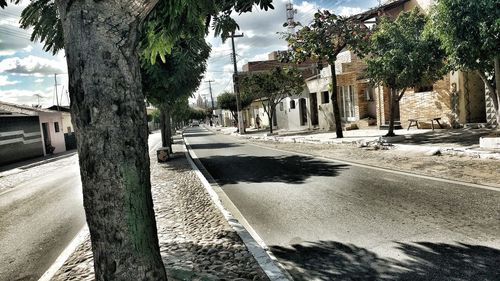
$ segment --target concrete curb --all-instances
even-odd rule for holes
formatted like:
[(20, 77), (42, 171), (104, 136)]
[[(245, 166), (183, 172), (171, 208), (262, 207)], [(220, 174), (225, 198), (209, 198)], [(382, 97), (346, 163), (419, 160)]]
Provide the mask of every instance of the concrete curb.
[(87, 224), (77, 233), (77, 234), (69, 244), (62, 252), (55, 261), (45, 272), (37, 281), (50, 281), (61, 267), (63, 266), (66, 261), (84, 241), (87, 236), (89, 232)]
[[(221, 188), (209, 174), (195, 153), (190, 148), (189, 142), (184, 137), (184, 133), (182, 134), (186, 151), (185, 153), (188, 161), (198, 177), (202, 182), (204, 187), (209, 194), (212, 200), (228, 222), (231, 227), (235, 230), (256, 260), (262, 269), (271, 281), (290, 281), (294, 279), (291, 276), (278, 261), (276, 257), (272, 253), (264, 242), (253, 229), (249, 225), (247, 221), (245, 223), (249, 229), (245, 228), (227, 209), (226, 206), (230, 204), (232, 205), (233, 212), (238, 210), (237, 209), (230, 200)], [(206, 172), (204, 173), (199, 169), (202, 169)]]

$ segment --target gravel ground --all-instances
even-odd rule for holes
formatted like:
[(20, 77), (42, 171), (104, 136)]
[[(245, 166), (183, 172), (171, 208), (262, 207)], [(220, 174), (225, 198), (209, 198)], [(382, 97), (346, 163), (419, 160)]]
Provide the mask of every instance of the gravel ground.
[[(174, 145), (175, 154), (173, 159), (166, 164), (157, 163), (155, 155), (151, 154), (151, 173), (152, 187), (161, 253), (170, 280), (269, 280), (266, 276), (237, 234), (229, 225), (212, 201), (187, 161), (180, 145)], [(53, 281), (72, 280), (94, 280), (93, 273), (93, 265), (89, 237), (82, 243), (51, 280)]]
[(260, 145), (284, 150), (349, 161), (368, 165), (436, 177), (467, 182), (492, 186), (500, 188), (500, 161), (492, 159), (481, 159), (468, 156), (452, 155), (425, 155), (424, 153), (390, 148), (386, 150), (376, 150), (372, 148), (360, 148), (355, 144), (316, 144), (294, 143), (283, 143), (267, 141), (253, 141)]

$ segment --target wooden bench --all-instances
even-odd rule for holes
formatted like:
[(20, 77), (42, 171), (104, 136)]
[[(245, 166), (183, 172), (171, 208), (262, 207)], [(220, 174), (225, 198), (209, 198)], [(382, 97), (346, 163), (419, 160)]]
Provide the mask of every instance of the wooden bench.
[(407, 130), (411, 129), (410, 128), (410, 127), (414, 126), (418, 127), (416, 128), (419, 129), (418, 120), (419, 119), (408, 119), (409, 123)]
[(440, 118), (433, 118), (428, 120), (431, 121), (431, 126), (433, 131), (434, 129), (434, 122), (435, 120), (441, 129), (443, 128), (443, 127), (439, 121), (442, 119)]
[[(439, 117), (437, 118), (432, 118), (425, 120), (431, 122), (431, 127), (433, 131), (434, 129), (434, 121), (437, 122), (437, 123), (441, 129), (443, 128), (442, 124), (440, 122), (441, 118)], [(409, 122), (407, 130), (411, 129), (409, 128), (416, 125), (417, 129), (420, 129), (418, 122), (419, 122), (418, 119), (408, 119)]]

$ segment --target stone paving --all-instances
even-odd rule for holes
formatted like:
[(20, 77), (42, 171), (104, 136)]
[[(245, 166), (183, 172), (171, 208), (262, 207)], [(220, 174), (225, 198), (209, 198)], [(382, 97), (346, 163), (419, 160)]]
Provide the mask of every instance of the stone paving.
[[(161, 253), (170, 280), (269, 280), (257, 263), (237, 234), (229, 225), (212, 201), (186, 159), (181, 145), (174, 145), (175, 154), (172, 160), (165, 164), (160, 164), (154, 159), (155, 155), (151, 154), (151, 175), (152, 187)], [(51, 280), (53, 281), (94, 280), (93, 273), (93, 264), (89, 238), (87, 237)]]

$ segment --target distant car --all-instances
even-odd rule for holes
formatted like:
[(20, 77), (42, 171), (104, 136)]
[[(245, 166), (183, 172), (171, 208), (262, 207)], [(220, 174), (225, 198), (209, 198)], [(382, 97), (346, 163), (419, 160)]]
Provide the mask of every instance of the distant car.
[(193, 122), (192, 120), (191, 127), (198, 126), (199, 126), (199, 121), (194, 120)]

